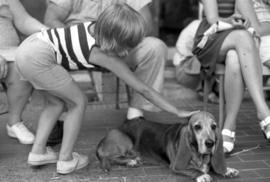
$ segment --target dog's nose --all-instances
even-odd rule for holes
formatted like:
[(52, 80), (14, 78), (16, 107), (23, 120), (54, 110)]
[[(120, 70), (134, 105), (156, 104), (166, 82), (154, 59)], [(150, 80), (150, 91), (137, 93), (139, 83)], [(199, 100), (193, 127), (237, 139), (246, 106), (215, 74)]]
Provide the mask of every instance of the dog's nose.
[(207, 139), (205, 142), (206, 147), (208, 148), (212, 148), (214, 145), (214, 141), (210, 139)]

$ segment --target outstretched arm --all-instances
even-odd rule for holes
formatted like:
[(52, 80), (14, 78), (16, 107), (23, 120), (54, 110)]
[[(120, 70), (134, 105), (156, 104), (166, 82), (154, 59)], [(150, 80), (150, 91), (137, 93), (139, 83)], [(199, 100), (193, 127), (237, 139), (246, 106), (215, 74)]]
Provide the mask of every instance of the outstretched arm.
[(23, 6), (19, 0), (8, 0), (7, 2), (9, 3), (10, 9), (14, 17), (14, 24), (17, 29), (23, 34), (28, 36), (43, 29), (47, 29), (47, 27), (37, 20), (28, 14), (28, 13)]
[(197, 111), (193, 112), (180, 110), (178, 109), (161, 96), (161, 95), (152, 88), (148, 86), (137, 78), (135, 76), (130, 70), (127, 66), (127, 65), (123, 63), (121, 59), (115, 56), (109, 56), (105, 54), (97, 48), (96, 47), (92, 49), (92, 50), (89, 61), (95, 64), (105, 68), (108, 69), (134, 89), (140, 93), (147, 99), (154, 104), (165, 111), (169, 112), (178, 116), (179, 117), (188, 117), (197, 112)]

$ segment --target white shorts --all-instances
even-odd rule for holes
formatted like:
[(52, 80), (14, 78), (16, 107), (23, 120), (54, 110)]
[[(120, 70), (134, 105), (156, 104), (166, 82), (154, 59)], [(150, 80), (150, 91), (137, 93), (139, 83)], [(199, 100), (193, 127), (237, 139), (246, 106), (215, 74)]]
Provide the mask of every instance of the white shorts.
[(270, 60), (270, 35), (266, 35), (268, 36), (262, 36), (261, 39), (260, 48), (259, 50), (262, 63), (266, 62), (266, 61)]

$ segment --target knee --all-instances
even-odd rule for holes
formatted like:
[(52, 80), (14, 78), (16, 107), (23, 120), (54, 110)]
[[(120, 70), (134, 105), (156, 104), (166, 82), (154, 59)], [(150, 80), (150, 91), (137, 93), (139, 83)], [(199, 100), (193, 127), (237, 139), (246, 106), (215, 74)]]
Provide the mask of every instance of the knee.
[(251, 34), (248, 32), (244, 30), (238, 30), (233, 32), (232, 31), (233, 37), (233, 38), (236, 48), (241, 49), (243, 49), (247, 51), (253, 51), (253, 50), (255, 46), (255, 42)]
[(59, 111), (63, 111), (65, 107), (65, 105), (63, 101), (59, 99), (55, 98), (53, 99), (47, 99), (47, 105), (49, 105), (54, 108), (55, 112), (56, 110)]
[(232, 50), (228, 51), (228, 52), (226, 56), (226, 72), (227, 72), (232, 76), (236, 77), (241, 74), (241, 67), (240, 63), (238, 59), (238, 55), (236, 51)]
[(240, 63), (238, 59), (238, 55), (236, 51), (232, 50), (231, 50), (227, 52), (226, 59), (226, 67), (230, 68), (229, 69), (234, 71), (235, 72), (239, 72), (239, 73), (241, 72), (241, 68)]
[(157, 38), (153, 37), (145, 37), (141, 44), (141, 49), (143, 49), (147, 55), (148, 54), (149, 54), (154, 57), (160, 57), (158, 58), (164, 57), (164, 59), (165, 59), (167, 52), (167, 47), (164, 42)]
[(79, 94), (75, 97), (74, 96), (73, 100), (74, 98), (72, 106), (77, 108), (85, 110), (84, 109), (86, 108), (87, 102), (87, 98), (85, 94), (81, 93)]

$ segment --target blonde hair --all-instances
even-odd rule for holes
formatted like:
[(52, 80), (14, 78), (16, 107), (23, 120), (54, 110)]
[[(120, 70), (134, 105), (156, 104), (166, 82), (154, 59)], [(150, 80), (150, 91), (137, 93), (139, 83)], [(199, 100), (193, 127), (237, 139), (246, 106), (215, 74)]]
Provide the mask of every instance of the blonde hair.
[(118, 3), (113, 5), (112, 5), (107, 8), (102, 12), (98, 18), (96, 23), (94, 32), (97, 45), (99, 45), (101, 50), (108, 53), (112, 52), (116, 53), (116, 54), (121, 57), (128, 55), (128, 50), (133, 48), (139, 44), (145, 35), (145, 23), (143, 17), (137, 12), (125, 3)]

